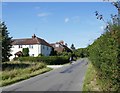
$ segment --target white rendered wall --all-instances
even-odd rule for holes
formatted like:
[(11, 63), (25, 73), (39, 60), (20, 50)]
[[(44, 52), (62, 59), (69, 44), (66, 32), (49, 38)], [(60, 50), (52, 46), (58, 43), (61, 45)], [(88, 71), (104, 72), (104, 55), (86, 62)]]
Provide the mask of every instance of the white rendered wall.
[[(19, 51), (23, 52), (22, 51), (22, 49), (25, 48), (29, 48), (29, 55), (32, 56), (36, 57), (37, 56), (40, 54), (42, 54), (46, 56), (49, 56), (52, 50), (52, 48), (44, 45), (40, 45), (36, 44), (35, 46), (34, 44), (32, 49), (30, 46), (31, 45), (22, 45), (22, 48), (19, 48), (19, 45), (13, 45), (12, 49), (11, 47), (11, 52), (12, 56), (10, 58), (11, 61), (15, 56), (14, 54)], [(44, 47), (44, 48), (43, 49), (43, 47)], [(47, 49), (47, 47), (48, 47), (48, 48)]]
[(22, 48), (19, 48), (19, 45), (13, 45), (12, 49), (11, 47), (11, 52), (12, 56), (10, 58), (11, 61), (15, 56), (14, 54), (19, 51), (23, 52), (22, 51), (22, 49), (25, 48), (29, 48), (29, 55), (31, 56), (35, 55), (33, 56), (38, 56), (38, 54), (42, 51), (38, 51), (40, 50), (39, 47), (41, 45), (35, 44), (37, 45), (33, 45), (33, 48), (30, 48), (29, 45), (22, 45)]

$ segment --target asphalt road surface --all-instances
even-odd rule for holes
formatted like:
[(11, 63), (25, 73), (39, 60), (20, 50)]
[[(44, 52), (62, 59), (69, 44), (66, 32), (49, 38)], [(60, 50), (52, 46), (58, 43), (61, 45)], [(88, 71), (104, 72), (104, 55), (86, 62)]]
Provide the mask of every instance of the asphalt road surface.
[(8, 86), (2, 88), (2, 91), (7, 91), (9, 93), (13, 93), (13, 91), (82, 91), (83, 79), (84, 81), (85, 74), (87, 67), (87, 63), (88, 65), (87, 59), (80, 59), (82, 60), (78, 60), (73, 63), (74, 64), (69, 64), (64, 66), (60, 68), (55, 69), (51, 71), (35, 77), (19, 82), (12, 85)]

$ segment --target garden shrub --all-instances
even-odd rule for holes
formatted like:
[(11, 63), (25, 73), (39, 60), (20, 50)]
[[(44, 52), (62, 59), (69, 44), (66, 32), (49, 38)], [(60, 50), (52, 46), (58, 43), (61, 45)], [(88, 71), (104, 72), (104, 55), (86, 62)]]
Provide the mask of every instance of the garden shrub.
[(22, 50), (23, 56), (27, 57), (28, 55), (29, 57), (29, 48), (23, 48)]
[(20, 57), (16, 59), (22, 62), (24, 61), (37, 62), (42, 62), (49, 65), (57, 65), (64, 64), (69, 62), (69, 57), (67, 56), (46, 56), (48, 57), (44, 56), (40, 56), (42, 57)]

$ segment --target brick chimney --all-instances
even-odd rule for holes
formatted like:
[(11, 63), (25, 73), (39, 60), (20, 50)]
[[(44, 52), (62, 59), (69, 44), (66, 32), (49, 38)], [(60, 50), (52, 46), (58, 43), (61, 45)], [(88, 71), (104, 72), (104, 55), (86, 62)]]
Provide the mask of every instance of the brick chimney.
[(64, 45), (64, 41), (62, 39), (59, 43), (63, 45)]
[(35, 33), (32, 37), (32, 38), (36, 38), (36, 37)]

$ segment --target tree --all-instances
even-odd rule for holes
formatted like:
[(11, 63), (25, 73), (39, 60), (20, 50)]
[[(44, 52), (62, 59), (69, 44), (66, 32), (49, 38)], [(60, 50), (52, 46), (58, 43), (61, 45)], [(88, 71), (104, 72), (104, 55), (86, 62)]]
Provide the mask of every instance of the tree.
[(78, 50), (77, 48), (75, 52), (74, 52), (77, 57), (81, 57), (82, 58), (90, 56), (89, 55), (89, 53), (88, 48), (79, 48)]
[(118, 23), (120, 26), (120, 1), (118, 0), (117, 2), (113, 2), (113, 5), (117, 8), (118, 12)]
[(55, 49), (53, 47), (52, 50), (50, 54), (50, 56), (56, 56), (57, 55), (57, 51), (53, 50)]
[[(118, 14), (113, 15), (112, 13), (111, 16), (113, 25), (114, 24), (120, 25), (120, 1), (119, 0), (115, 2), (113, 1), (112, 3), (116, 8), (118, 10)], [(99, 14), (97, 10), (95, 13), (95, 14), (97, 18), (98, 19), (104, 21), (106, 23), (107, 23), (106, 29), (107, 27), (108, 29), (109, 23), (105, 21), (103, 15)], [(102, 1), (107, 1), (105, 0), (104, 0)], [(110, 0), (108, 0), (108, 1), (109, 1)]]
[(13, 55), (10, 54), (10, 50), (12, 46), (12, 44), (11, 46), (12, 40), (11, 41), (12, 37), (9, 37), (9, 33), (6, 26), (4, 22), (0, 22), (0, 41), (2, 41), (1, 45), (2, 43), (2, 62), (9, 61), (9, 57)]
[(71, 47), (71, 48), (74, 52), (75, 49), (74, 44), (72, 44)]
[(29, 48), (23, 48), (22, 50), (23, 56), (27, 57), (28, 55), (29, 57)]

